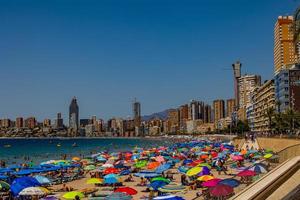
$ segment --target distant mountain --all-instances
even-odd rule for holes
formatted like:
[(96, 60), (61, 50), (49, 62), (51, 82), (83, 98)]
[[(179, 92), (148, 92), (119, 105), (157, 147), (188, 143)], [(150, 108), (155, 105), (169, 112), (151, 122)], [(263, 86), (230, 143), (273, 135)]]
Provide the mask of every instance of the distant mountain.
[(142, 120), (145, 121), (152, 120), (150, 119), (158, 118), (162, 120), (166, 120), (168, 115), (169, 110), (170, 110), (172, 109), (168, 109), (163, 111), (155, 113), (154, 113), (150, 115), (148, 115), (142, 116)]

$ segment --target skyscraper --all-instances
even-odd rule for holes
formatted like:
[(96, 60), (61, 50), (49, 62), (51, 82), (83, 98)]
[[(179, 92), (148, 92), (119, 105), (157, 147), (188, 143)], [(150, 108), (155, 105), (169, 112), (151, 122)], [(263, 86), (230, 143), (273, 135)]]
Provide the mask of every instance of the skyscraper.
[(56, 128), (62, 128), (63, 126), (63, 120), (61, 114), (62, 113), (57, 113), (57, 117), (55, 125), (56, 125)]
[(212, 122), (212, 118), (211, 113), (212, 115), (212, 110), (210, 105), (205, 105), (204, 110), (204, 123), (211, 123)]
[(294, 23), (294, 19), (293, 16), (279, 16), (275, 24), (274, 31), (274, 71), (275, 75), (279, 73), (280, 70), (287, 67), (287, 65), (295, 63), (296, 59), (296, 51), (294, 41), (294, 31), (293, 27)]
[(141, 131), (140, 132), (141, 120), (141, 106), (140, 102), (138, 102), (137, 103), (136, 98), (133, 103), (133, 115), (135, 130), (135, 136), (138, 136), (139, 135)]
[(243, 75), (238, 79), (239, 81), (239, 105), (238, 116), (239, 120), (246, 120), (246, 109), (250, 104), (251, 106), (251, 92), (257, 87), (261, 85), (261, 77), (258, 75)]
[(79, 127), (79, 108), (78, 106), (76, 97), (73, 97), (73, 98), (70, 104), (69, 109), (69, 127), (73, 129), (73, 131), (77, 132)]
[(231, 117), (233, 112), (235, 111), (235, 99), (228, 99), (226, 102), (226, 115), (227, 117)]
[(238, 61), (236, 63), (232, 64), (234, 75), (234, 87), (235, 103), (235, 107), (236, 105), (235, 111), (239, 106), (239, 86), (238, 81), (241, 76), (241, 68), (242, 64)]
[(219, 100), (215, 100), (213, 101), (214, 115), (214, 121), (216, 125), (219, 122), (217, 121), (225, 117), (225, 104), (224, 100), (218, 99)]
[(189, 109), (189, 119), (191, 120), (195, 120), (202, 119), (203, 121), (204, 115), (204, 103), (200, 101), (193, 100), (190, 102)]
[(16, 128), (23, 128), (24, 126), (23, 118), (21, 117), (17, 117), (16, 120)]

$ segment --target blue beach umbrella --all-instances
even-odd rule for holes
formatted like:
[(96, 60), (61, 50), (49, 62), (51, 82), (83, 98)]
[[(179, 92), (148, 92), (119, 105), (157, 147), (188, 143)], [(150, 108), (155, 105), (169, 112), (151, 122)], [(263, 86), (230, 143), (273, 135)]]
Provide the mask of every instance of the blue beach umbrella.
[(160, 176), (160, 174), (156, 173), (135, 173), (134, 176), (139, 177), (148, 178), (152, 178)]
[(5, 168), (0, 168), (0, 173), (4, 173), (13, 172), (15, 171), (13, 169)]
[(51, 182), (48, 178), (44, 176), (37, 175), (33, 177), (39, 182), (39, 183), (43, 185), (50, 184)]
[(11, 191), (13, 195), (13, 196), (17, 196), (24, 188), (31, 187), (41, 186), (41, 185), (35, 178), (31, 177), (20, 177), (22, 178), (17, 178), (12, 182), (11, 187)]
[(154, 198), (153, 200), (185, 200), (185, 199), (179, 196), (169, 195), (165, 196), (159, 196)]
[(240, 185), (240, 182), (237, 180), (232, 178), (228, 178), (228, 179), (221, 180), (218, 184), (220, 184), (227, 185), (232, 187), (236, 187)]
[(4, 175), (0, 175), (0, 180), (4, 180), (8, 179), (8, 176)]
[(130, 170), (124, 170), (120, 172), (120, 174), (121, 176), (128, 175), (131, 173)]
[(161, 165), (157, 168), (155, 172), (157, 173), (161, 173), (169, 169), (169, 168), (172, 166), (168, 163)]
[(157, 190), (162, 187), (168, 184), (167, 182), (163, 181), (154, 181), (152, 182), (147, 186), (150, 187), (154, 190)]
[(118, 175), (114, 174), (109, 174), (105, 176), (104, 177), (104, 183), (109, 184), (111, 184), (118, 183), (120, 178)]
[(23, 169), (15, 173), (16, 175), (21, 176), (28, 175), (35, 172), (33, 171), (35, 170), (29, 169)]

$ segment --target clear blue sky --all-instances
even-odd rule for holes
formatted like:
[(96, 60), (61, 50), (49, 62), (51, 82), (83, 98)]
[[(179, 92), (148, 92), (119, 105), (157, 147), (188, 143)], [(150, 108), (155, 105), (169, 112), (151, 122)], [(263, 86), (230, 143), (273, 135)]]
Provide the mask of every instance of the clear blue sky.
[(239, 58), (243, 64), (243, 72), (261, 74), (264, 79), (272, 79), (273, 65), (273, 26), (278, 15), (292, 14), (300, 1), (290, 0), (158, 0), (81, 0), (43, 0), (31, 1), (0, 0), (0, 117), (35, 116), (40, 120), (47, 118), (55, 118), (56, 112), (62, 112), (66, 119), (68, 112), (68, 106), (73, 96), (78, 98), (81, 119), (94, 115), (105, 119), (115, 116), (125, 117), (131, 114), (131, 102), (135, 96), (142, 104), (142, 114), (148, 114), (185, 103), (192, 99), (197, 99), (209, 102), (216, 98), (229, 98), (233, 96), (232, 72), (222, 69), (231, 67), (232, 63)]

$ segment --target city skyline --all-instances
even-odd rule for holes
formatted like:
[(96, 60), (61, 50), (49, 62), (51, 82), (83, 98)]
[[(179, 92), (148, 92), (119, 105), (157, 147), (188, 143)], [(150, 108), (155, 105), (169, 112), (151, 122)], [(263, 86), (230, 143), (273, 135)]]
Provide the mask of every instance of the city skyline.
[[(124, 117), (131, 116), (130, 104), (135, 96), (143, 104), (142, 115), (177, 107), (193, 99), (211, 103), (215, 98), (229, 99), (234, 97), (231, 64), (237, 60), (243, 62), (242, 73), (261, 74), (264, 79), (271, 79), (273, 74), (273, 37), (274, 23), (279, 15), (292, 14), (297, 6), (295, 1), (282, 2), (278, 1), (250, 2), (236, 3), (238, 2), (221, 3), (214, 9), (205, 10), (216, 5), (208, 2), (200, 3), (192, 2), (183, 6), (178, 0), (171, 4), (161, 4), (158, 8), (155, 3), (138, 3), (134, 1), (128, 6), (129, 12), (113, 3), (95, 4), (85, 4), (85, 11), (80, 3), (74, 3), (71, 9), (67, 9), (67, 3), (63, 1), (59, 4), (48, 5), (47, 1), (43, 4), (33, 1), (27, 4), (21, 3), (16, 7), (8, 2), (0, 2), (0, 13), (4, 19), (1, 23), (0, 37), (4, 39), (2, 47), (0, 47), (1, 83), (0, 89), (6, 93), (0, 99), (1, 110), (0, 117), (14, 119), (19, 116), (27, 117), (34, 116), (40, 121), (46, 118), (54, 119), (57, 113), (61, 112), (64, 119), (67, 120), (69, 100), (74, 96), (78, 97), (80, 109), (80, 118), (87, 118), (94, 115), (106, 119), (116, 116)], [(247, 7), (248, 12), (236, 10)], [(80, 25), (73, 25), (77, 19)], [(253, 25), (254, 20), (256, 29), (252, 31)], [(137, 8), (140, 12), (130, 12)], [(225, 20), (217, 21), (220, 16)], [(62, 31), (55, 32), (51, 28)], [(99, 9), (104, 13), (98, 14)], [(171, 17), (177, 16), (176, 21)], [(62, 17), (66, 21), (59, 21)], [(218, 31), (226, 27), (225, 31)], [(117, 32), (124, 32), (120, 36)], [(23, 33), (18, 35), (22, 28)], [(116, 9), (122, 13), (117, 14)], [(43, 15), (44, 10), (48, 16)], [(178, 17), (177, 12), (182, 13)]]

